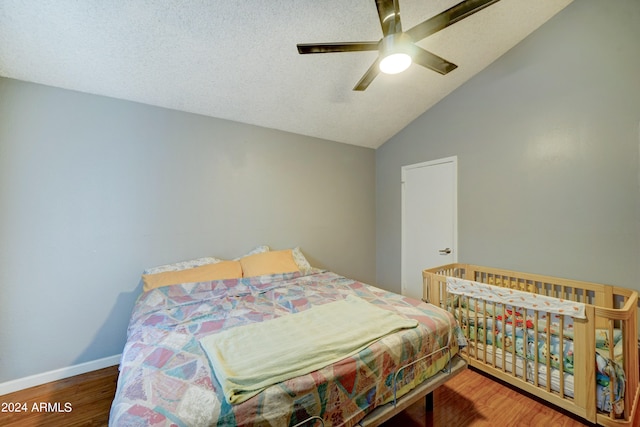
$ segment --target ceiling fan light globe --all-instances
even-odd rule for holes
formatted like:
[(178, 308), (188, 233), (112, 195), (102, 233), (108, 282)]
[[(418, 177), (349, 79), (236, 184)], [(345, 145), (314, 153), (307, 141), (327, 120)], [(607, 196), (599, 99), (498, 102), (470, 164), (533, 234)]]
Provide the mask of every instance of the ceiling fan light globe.
[(412, 59), (410, 55), (406, 53), (398, 52), (397, 53), (393, 53), (386, 56), (380, 61), (379, 66), (380, 71), (386, 74), (397, 74), (406, 70), (412, 63)]

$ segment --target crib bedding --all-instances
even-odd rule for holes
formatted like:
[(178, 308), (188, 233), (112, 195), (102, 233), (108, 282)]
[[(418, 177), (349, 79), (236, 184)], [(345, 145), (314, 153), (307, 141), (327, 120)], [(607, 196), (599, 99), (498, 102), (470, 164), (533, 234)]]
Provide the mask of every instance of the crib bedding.
[[(505, 370), (511, 373), (514, 365), (516, 374), (520, 379), (524, 377), (525, 369), (522, 365), (526, 365), (526, 377), (529, 382), (533, 383), (535, 380), (533, 372), (537, 372), (537, 378), (539, 386), (543, 388), (547, 388), (547, 381), (550, 381), (550, 389), (559, 394), (561, 386), (560, 375), (560, 370), (555, 368), (549, 368), (550, 375), (547, 374), (547, 368), (545, 364), (538, 363), (536, 371), (536, 366), (534, 362), (517, 355), (514, 364), (512, 353), (504, 351), (491, 345), (484, 346), (482, 343), (472, 344), (469, 350), (473, 355), (475, 351), (482, 356), (486, 354), (487, 360), (493, 360), (493, 355), (494, 349), (496, 354), (495, 359), (495, 366), (501, 370), (503, 366), (503, 359), (506, 360)], [(607, 412), (612, 409), (608, 385), (596, 384), (596, 406), (599, 410)], [(574, 375), (566, 372), (563, 372), (564, 395), (571, 398), (574, 398)], [(615, 385), (616, 389), (616, 395), (621, 399), (625, 390), (618, 390), (617, 387), (624, 386), (623, 382), (617, 381)], [(624, 373), (619, 373), (618, 377), (624, 379)]]
[[(293, 425), (310, 417), (320, 415), (325, 421), (325, 425), (354, 425), (375, 407), (394, 400), (394, 388), (400, 396), (446, 367), (450, 356), (454, 355), (465, 340), (453, 316), (446, 311), (420, 301), (408, 298), (326, 271), (313, 269), (309, 271), (266, 276), (166, 286), (143, 293), (136, 302), (129, 325), (127, 342), (123, 351), (116, 395), (112, 405), (109, 424), (113, 426), (132, 425), (158, 426), (163, 425), (192, 426), (230, 425)], [(346, 299), (351, 294), (378, 307), (417, 321), (418, 326), (386, 335), (368, 347), (331, 365), (268, 387), (260, 393), (241, 403), (231, 404), (227, 400), (199, 340), (231, 328), (263, 322), (333, 302)], [(394, 384), (396, 368), (432, 353), (433, 355), (403, 370), (397, 376), (399, 383)]]
[[(528, 382), (534, 382), (533, 371), (538, 372), (538, 380), (544, 388), (547, 380), (547, 359), (549, 363), (551, 376), (551, 389), (560, 393), (560, 368), (563, 372), (564, 396), (573, 397), (574, 352), (573, 341), (573, 318), (567, 315), (553, 314), (539, 315), (536, 322), (533, 310), (506, 304), (489, 304), (477, 299), (464, 296), (456, 296), (450, 307), (456, 307), (454, 314), (464, 330), (468, 333), (470, 344), (469, 350), (482, 357), (485, 351), (487, 360), (492, 360), (494, 351), (496, 355), (496, 365), (502, 369), (503, 355), (506, 360), (505, 369), (510, 373), (514, 365), (513, 360), (514, 346), (516, 358), (515, 364), (518, 376), (523, 377), (525, 364)], [(609, 386), (613, 388), (616, 402), (624, 398), (624, 377), (622, 354), (622, 332), (615, 328), (611, 338), (608, 330), (596, 330), (596, 366), (597, 408), (602, 411), (610, 411)], [(609, 359), (611, 345), (614, 349), (614, 359)], [(537, 335), (535, 327), (537, 322)], [(614, 378), (613, 384), (610, 378)]]

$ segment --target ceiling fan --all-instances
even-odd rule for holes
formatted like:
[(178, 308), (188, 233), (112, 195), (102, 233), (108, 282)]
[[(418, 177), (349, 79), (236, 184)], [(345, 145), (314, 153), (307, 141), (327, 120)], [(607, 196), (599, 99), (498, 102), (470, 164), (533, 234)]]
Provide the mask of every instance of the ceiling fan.
[(363, 51), (379, 51), (379, 56), (352, 90), (359, 91), (364, 91), (370, 84), (380, 71), (390, 74), (394, 74), (403, 71), (410, 66), (412, 62), (423, 66), (444, 75), (455, 69), (457, 65), (419, 47), (415, 43), (495, 3), (500, 0), (466, 0), (423, 22), (404, 32), (402, 30), (398, 0), (375, 0), (383, 35), (379, 41), (297, 44), (298, 52), (304, 54)]

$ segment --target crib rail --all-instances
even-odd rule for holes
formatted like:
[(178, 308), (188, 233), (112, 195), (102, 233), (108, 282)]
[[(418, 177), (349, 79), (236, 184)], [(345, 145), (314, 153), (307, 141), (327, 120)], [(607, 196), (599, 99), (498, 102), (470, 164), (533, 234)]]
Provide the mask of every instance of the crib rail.
[[(470, 366), (474, 366), (591, 422), (606, 426), (632, 426), (639, 396), (637, 309), (638, 292), (612, 286), (465, 264), (451, 264), (424, 271), (424, 300), (453, 312), (461, 325), (470, 344), (463, 352)], [(586, 304), (586, 319), (571, 319), (567, 316), (558, 316), (552, 325), (552, 316), (545, 312), (514, 306), (510, 308), (491, 302), (453, 295), (447, 293), (446, 276), (455, 277)], [(596, 383), (596, 361), (608, 360), (605, 371), (609, 377), (608, 395), (598, 394)], [(574, 376), (564, 372), (570, 362), (563, 356), (572, 350)], [(624, 385), (616, 380), (617, 365), (624, 371)], [(621, 385), (625, 387), (624, 400), (616, 401), (616, 392)], [(616, 333), (622, 336), (617, 346), (606, 344), (606, 339), (611, 344)], [(596, 338), (605, 342), (596, 358)], [(598, 410), (598, 400), (608, 399), (609, 404)], [(524, 338), (519, 349), (516, 342), (518, 333)], [(511, 339), (506, 332), (510, 326), (512, 333)], [(530, 349), (527, 337), (533, 337)], [(523, 320), (520, 313), (528, 313)], [(544, 357), (538, 356), (540, 347)], [(501, 324), (502, 332), (495, 326)], [(554, 345), (555, 353), (550, 351)]]

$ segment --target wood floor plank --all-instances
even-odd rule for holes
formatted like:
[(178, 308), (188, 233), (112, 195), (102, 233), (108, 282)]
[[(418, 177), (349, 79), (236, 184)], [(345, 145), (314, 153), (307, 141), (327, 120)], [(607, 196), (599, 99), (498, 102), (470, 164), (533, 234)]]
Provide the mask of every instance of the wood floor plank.
[[(591, 426), (578, 418), (549, 405), (514, 388), (472, 369), (468, 369), (434, 392), (434, 408), (431, 412), (426, 410), (423, 400), (418, 402), (383, 425), (387, 427), (478, 427), (493, 426), (568, 427)], [(110, 407), (115, 393), (118, 370), (116, 366), (1, 396), (0, 402), (24, 402), (27, 406), (27, 412), (0, 412), (0, 427), (42, 427), (107, 426)], [(71, 407), (70, 412), (40, 412), (32, 410), (35, 403), (37, 409), (42, 402), (46, 405), (42, 409), (59, 409), (63, 411)], [(54, 406), (46, 408), (47, 403)]]
[(11, 394), (0, 396), (0, 401), (4, 405), (19, 404), (21, 408), (27, 411), (0, 412), (0, 426), (7, 427), (30, 427), (51, 426), (56, 427), (107, 426), (110, 407), (115, 393), (118, 371), (117, 365), (81, 375), (19, 391)]
[(386, 423), (384, 427), (446, 427), (450, 426), (463, 427), (524, 426), (535, 427), (580, 427), (593, 425), (521, 392), (482, 373), (471, 368), (434, 391), (434, 412), (426, 412), (424, 404), (416, 404)]

